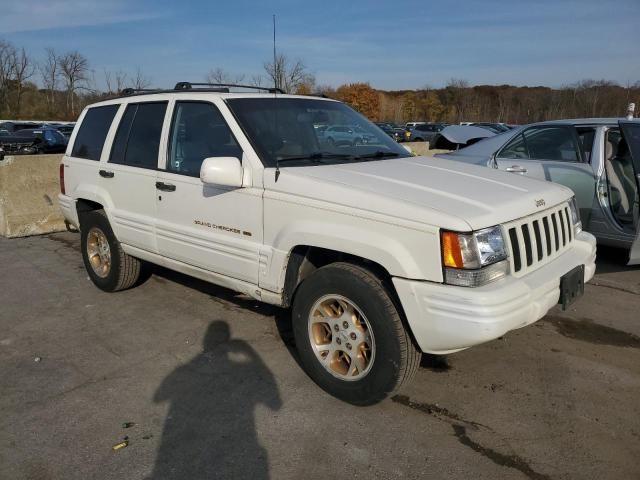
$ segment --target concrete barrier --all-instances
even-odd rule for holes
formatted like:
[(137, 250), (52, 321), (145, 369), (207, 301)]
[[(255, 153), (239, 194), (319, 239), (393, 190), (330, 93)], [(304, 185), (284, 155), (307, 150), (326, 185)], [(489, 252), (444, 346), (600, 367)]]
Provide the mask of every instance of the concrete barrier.
[(432, 156), (436, 154), (443, 153), (448, 153), (450, 150), (442, 150), (438, 149), (432, 150), (429, 147), (429, 142), (408, 142), (401, 144), (409, 146), (412, 150), (412, 152), (419, 156)]
[(8, 156), (0, 162), (0, 236), (9, 237), (20, 237), (66, 230), (66, 226), (58, 205), (57, 196), (59, 192), (59, 165), (63, 155), (26, 155), (22, 156)]

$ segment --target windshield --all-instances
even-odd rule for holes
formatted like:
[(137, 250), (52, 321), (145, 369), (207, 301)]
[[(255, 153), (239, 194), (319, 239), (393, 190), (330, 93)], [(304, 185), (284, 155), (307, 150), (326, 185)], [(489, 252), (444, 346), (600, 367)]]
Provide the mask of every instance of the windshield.
[(308, 163), (349, 162), (411, 156), (408, 152), (370, 121), (343, 103), (323, 100), (302, 98), (228, 98), (227, 103), (255, 148), (265, 167), (274, 167), (278, 161), (282, 167), (285, 161)]

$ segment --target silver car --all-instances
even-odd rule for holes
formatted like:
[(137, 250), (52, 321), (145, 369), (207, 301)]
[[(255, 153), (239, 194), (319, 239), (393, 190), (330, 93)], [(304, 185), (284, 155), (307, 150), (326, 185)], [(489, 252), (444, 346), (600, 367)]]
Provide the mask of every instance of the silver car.
[(573, 190), (579, 207), (583, 228), (596, 236), (599, 244), (629, 249), (629, 265), (640, 264), (639, 194), (640, 188), (640, 121), (629, 121), (613, 118), (600, 119), (577, 119), (545, 122), (522, 126), (484, 140), (455, 152), (435, 156), (495, 168), (562, 184)]

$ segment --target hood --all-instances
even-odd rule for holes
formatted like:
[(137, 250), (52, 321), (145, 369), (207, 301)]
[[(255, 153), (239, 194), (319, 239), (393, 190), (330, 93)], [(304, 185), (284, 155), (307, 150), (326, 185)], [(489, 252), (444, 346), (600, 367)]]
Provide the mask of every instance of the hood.
[(452, 125), (446, 127), (440, 131), (440, 134), (453, 143), (462, 145), (467, 144), (468, 141), (472, 139), (487, 138), (495, 135), (496, 134), (486, 129), (474, 126)]
[(568, 188), (554, 184), (483, 167), (430, 157), (412, 157), (359, 163), (300, 167), (283, 167), (277, 183), (270, 171), (265, 172), (265, 188), (270, 191), (292, 194), (301, 200), (305, 198), (390, 216), (401, 219), (459, 231), (475, 230), (510, 221), (556, 205), (570, 198), (573, 194)]

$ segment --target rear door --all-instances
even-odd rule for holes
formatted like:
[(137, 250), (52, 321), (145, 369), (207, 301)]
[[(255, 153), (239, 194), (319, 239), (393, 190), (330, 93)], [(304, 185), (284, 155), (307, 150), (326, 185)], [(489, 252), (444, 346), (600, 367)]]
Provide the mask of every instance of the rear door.
[(126, 105), (118, 126), (107, 163), (103, 164), (100, 170), (98, 186), (109, 192), (112, 203), (108, 208), (109, 219), (116, 235), (120, 242), (152, 252), (157, 252), (154, 227), (156, 210), (155, 200), (156, 186), (155, 187), (161, 134), (167, 108), (167, 101), (131, 103)]
[(630, 250), (629, 259), (629, 265), (633, 265), (640, 264), (640, 207), (639, 203), (640, 187), (640, 122), (626, 121), (620, 121), (619, 123), (622, 134), (629, 148), (632, 162), (636, 191), (633, 210), (634, 216), (634, 221), (636, 228), (636, 237)]
[(596, 179), (591, 166), (584, 156), (576, 129), (570, 125), (536, 125), (524, 129), (513, 138), (496, 153), (496, 162), (499, 169), (561, 184), (568, 187), (575, 193), (578, 204), (583, 225), (588, 226), (595, 196), (595, 187)]

